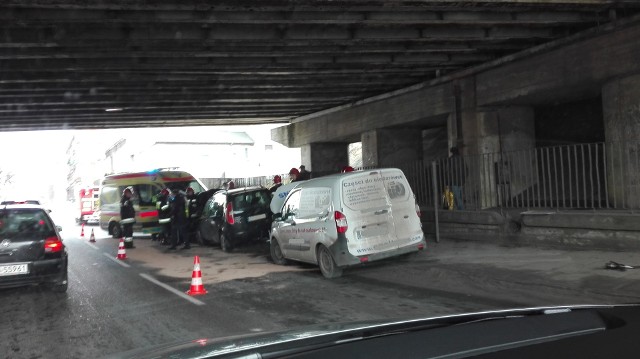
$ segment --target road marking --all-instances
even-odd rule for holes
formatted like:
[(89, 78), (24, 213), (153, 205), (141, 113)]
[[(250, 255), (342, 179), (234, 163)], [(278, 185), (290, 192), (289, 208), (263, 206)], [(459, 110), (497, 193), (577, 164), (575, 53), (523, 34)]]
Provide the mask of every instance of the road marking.
[(88, 242), (83, 241), (83, 243), (84, 243), (89, 246), (96, 250), (99, 250), (100, 248), (93, 244)]
[(168, 285), (159, 281), (150, 275), (144, 273), (140, 273), (140, 276), (155, 284), (160, 286), (165, 289), (197, 305), (205, 305), (205, 303), (194, 298)]
[(119, 264), (124, 267), (129, 268), (130, 266), (130, 265), (126, 263), (121, 260), (118, 259), (112, 255), (108, 253), (103, 253), (106, 257)]

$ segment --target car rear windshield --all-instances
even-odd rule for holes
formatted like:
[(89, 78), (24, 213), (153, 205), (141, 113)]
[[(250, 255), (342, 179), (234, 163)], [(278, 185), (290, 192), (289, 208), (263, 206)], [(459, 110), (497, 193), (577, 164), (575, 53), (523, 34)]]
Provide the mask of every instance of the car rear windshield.
[(242, 192), (234, 194), (232, 200), (234, 212), (239, 212), (244, 211), (251, 208), (254, 212), (259, 209), (267, 211), (271, 200), (271, 196), (268, 190), (260, 190), (258, 191)]
[(0, 212), (0, 238), (18, 240), (31, 240), (35, 238), (44, 238), (55, 235), (54, 225), (42, 209), (2, 209)]

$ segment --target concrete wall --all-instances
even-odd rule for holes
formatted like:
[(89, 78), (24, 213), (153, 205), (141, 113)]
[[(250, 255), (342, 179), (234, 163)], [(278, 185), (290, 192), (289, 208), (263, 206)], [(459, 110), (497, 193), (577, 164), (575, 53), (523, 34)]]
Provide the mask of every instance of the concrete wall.
[(601, 96), (576, 101), (535, 106), (534, 110), (535, 118), (536, 147), (554, 146), (581, 143), (592, 143), (605, 141), (604, 132), (603, 112)]

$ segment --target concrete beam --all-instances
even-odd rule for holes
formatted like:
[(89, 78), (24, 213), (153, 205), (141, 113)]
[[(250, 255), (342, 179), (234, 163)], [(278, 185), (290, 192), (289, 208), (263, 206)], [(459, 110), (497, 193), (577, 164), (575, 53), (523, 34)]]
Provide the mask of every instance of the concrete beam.
[(563, 98), (571, 98), (589, 91), (599, 92), (603, 83), (613, 77), (640, 72), (640, 24), (636, 23), (596, 37), (581, 40), (561, 48), (531, 56), (484, 72), (477, 75), (477, 101), (479, 106), (484, 106), (509, 103), (514, 104), (534, 104), (554, 101)]
[(391, 94), (333, 109), (324, 113), (315, 114), (312, 119), (295, 122), (286, 127), (277, 128), (272, 130), (272, 136), (273, 140), (289, 147), (300, 147), (305, 144), (317, 142), (328, 142), (358, 136), (365, 131), (397, 125), (404, 125), (412, 121), (423, 121), (422, 126), (426, 128), (440, 126), (444, 124), (441, 116), (450, 112), (454, 102), (450, 84), (443, 84), (395, 96)]

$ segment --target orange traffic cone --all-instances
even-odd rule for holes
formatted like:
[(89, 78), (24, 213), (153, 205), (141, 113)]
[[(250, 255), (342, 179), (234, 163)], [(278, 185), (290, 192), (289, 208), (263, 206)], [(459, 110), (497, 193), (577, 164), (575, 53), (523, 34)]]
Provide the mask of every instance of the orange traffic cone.
[(122, 238), (121, 237), (119, 244), (118, 250), (117, 259), (122, 260), (123, 260), (127, 259), (126, 254), (124, 243), (124, 239)]
[(92, 227), (90, 238), (90, 242), (96, 242), (96, 241), (93, 228)]
[(194, 256), (194, 267), (192, 275), (192, 280), (190, 290), (185, 293), (192, 296), (199, 295), (203, 295), (207, 293), (203, 286), (201, 273), (199, 256)]
[(81, 228), (81, 232), (80, 236), (83, 237), (84, 237), (84, 223), (83, 221)]

